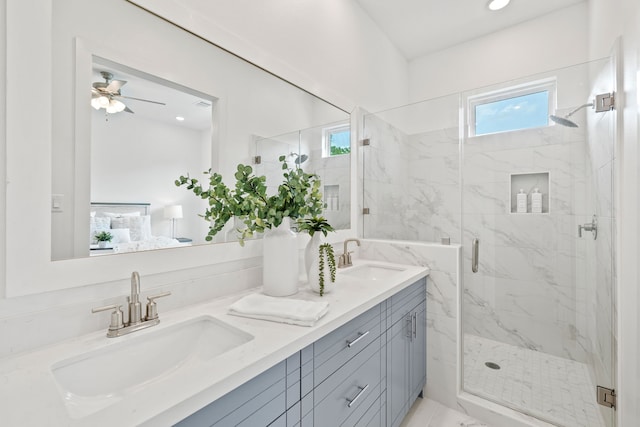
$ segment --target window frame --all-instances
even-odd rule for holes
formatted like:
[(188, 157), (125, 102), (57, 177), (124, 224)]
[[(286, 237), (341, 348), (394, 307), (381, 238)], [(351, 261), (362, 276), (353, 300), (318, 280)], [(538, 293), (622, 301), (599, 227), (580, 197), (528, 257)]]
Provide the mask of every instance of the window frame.
[[(520, 84), (504, 88), (467, 97), (468, 135), (470, 138), (529, 129), (533, 129), (534, 127), (529, 128), (511, 129), (488, 133), (476, 134), (476, 108), (477, 106), (533, 94), (546, 91), (548, 92), (548, 115), (554, 114), (557, 107), (557, 79), (553, 77)], [(547, 126), (552, 124), (547, 116)]]
[(342, 155), (350, 154), (351, 151), (347, 153), (332, 155), (331, 152), (331, 144), (330, 137), (332, 134), (341, 132), (345, 131), (349, 131), (350, 141), (349, 146), (349, 150), (351, 150), (351, 145), (350, 123), (346, 122), (338, 125), (322, 128), (322, 158), (334, 157)]

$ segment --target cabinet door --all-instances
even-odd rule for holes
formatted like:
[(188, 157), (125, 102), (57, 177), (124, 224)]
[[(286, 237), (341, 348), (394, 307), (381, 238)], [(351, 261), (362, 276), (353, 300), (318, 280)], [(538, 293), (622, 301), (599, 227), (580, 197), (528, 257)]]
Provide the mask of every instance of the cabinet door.
[(248, 426), (267, 426), (286, 411), (286, 362), (283, 361), (217, 400), (176, 424), (181, 427), (226, 427), (243, 425)]
[(410, 360), (410, 387), (409, 406), (411, 406), (415, 400), (422, 391), (426, 382), (426, 302), (424, 302), (417, 306), (412, 315), (412, 336)]
[(404, 318), (394, 323), (387, 332), (387, 425), (391, 426), (396, 426), (400, 424), (405, 415), (408, 411), (408, 404), (410, 349), (410, 339), (409, 335), (410, 317), (407, 313)]

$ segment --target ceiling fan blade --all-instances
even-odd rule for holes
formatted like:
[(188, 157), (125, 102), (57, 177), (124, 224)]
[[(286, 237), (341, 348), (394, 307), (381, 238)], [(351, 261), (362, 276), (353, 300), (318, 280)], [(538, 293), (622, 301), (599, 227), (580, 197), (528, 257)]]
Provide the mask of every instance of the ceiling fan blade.
[(140, 101), (157, 104), (162, 105), (166, 105), (166, 103), (155, 101), (144, 99), (132, 97), (121, 95), (114, 95), (119, 98), (123, 98), (135, 100)]
[(115, 93), (119, 92), (120, 88), (125, 85), (128, 81), (116, 80), (111, 80), (106, 87), (105, 90), (109, 92)]
[(133, 111), (127, 106), (125, 106), (125, 109), (123, 111), (130, 113), (135, 114), (134, 111)]

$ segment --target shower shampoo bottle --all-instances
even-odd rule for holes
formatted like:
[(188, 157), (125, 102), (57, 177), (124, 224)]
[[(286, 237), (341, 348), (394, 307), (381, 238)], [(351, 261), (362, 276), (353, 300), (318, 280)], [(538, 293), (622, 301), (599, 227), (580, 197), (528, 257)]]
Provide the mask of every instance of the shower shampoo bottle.
[(527, 213), (527, 195), (524, 191), (524, 189), (520, 189), (516, 196), (516, 212), (519, 213)]
[(542, 193), (540, 193), (538, 188), (535, 188), (531, 195), (531, 209), (532, 213), (542, 213)]

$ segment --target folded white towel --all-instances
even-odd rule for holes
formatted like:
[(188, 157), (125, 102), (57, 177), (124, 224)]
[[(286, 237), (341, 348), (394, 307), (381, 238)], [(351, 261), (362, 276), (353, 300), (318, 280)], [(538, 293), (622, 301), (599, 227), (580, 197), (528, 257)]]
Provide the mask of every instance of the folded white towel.
[(312, 326), (328, 312), (328, 302), (316, 302), (278, 297), (272, 297), (260, 294), (251, 294), (243, 298), (232, 304), (229, 310), (229, 314), (246, 317), (283, 323), (305, 326)]

